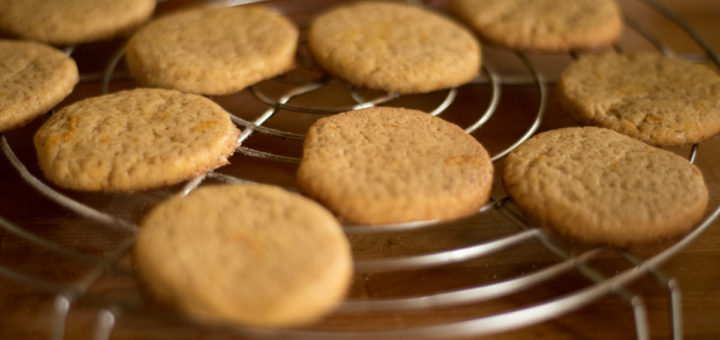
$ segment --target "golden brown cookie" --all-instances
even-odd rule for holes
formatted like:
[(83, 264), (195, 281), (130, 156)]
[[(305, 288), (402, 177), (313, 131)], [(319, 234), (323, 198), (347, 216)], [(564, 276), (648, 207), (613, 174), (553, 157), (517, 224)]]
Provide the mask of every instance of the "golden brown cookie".
[(654, 53), (620, 54), (609, 52), (604, 54), (583, 56), (570, 65), (562, 74), (557, 90), (558, 103), (562, 110), (570, 114), (584, 124), (607, 127), (654, 145), (665, 146), (698, 143), (720, 132), (720, 77), (710, 68), (683, 60), (670, 58)]
[(235, 7), (196, 9), (173, 14), (155, 20), (136, 33), (127, 44), (126, 58), (129, 69), (133, 77), (143, 84), (157, 87), (177, 89), (186, 92), (216, 95), (233, 93), (262, 80), (271, 78), (293, 68), (298, 36), (298, 31), (290, 21), (278, 14), (259, 6), (239, 6)]
[(36, 40), (58, 45), (68, 45), (88, 42), (111, 38), (135, 28), (150, 18), (155, 8), (156, 0), (2, 0), (0, 4), (0, 30), (28, 39)]
[(58, 50), (40, 43), (24, 41), (0, 40), (0, 132), (12, 129), (23, 125), (38, 116), (46, 112), (59, 103), (72, 91), (79, 79), (77, 67), (73, 59)]
[(59, 186), (78, 190), (129, 191), (139, 190), (177, 183), (228, 163), (226, 158), (233, 153), (238, 143), (239, 130), (234, 126), (227, 114), (221, 107), (208, 99), (200, 96), (171, 90), (151, 89), (135, 89), (86, 99), (65, 107), (51, 116), (36, 133), (34, 141), (40, 166), (46, 177)]
[(452, 0), (451, 10), (475, 29), (483, 38), (496, 44), (516, 49), (548, 51), (566, 51), (574, 49), (586, 49), (609, 45), (620, 37), (622, 29), (622, 20), (618, 6), (613, 0)]
[(469, 81), (478, 74), (480, 65), (480, 46), (471, 33), (461, 26), (442, 16), (429, 11), (403, 4), (376, 2), (362, 2), (336, 8), (320, 15), (312, 22), (308, 34), (308, 42), (310, 50), (319, 64), (329, 72), (357, 86), (399, 93), (421, 93), (461, 85)]
[(311, 200), (275, 187), (264, 185), (225, 185), (202, 187), (186, 197), (177, 197), (160, 204), (147, 216), (138, 235), (135, 257), (139, 270), (153, 293), (197, 319), (206, 321), (238, 323), (246, 325), (279, 327), (300, 325), (314, 321), (328, 312), (344, 297), (352, 274), (352, 262), (349, 245), (339, 224), (329, 212)]
[(475, 213), (488, 200), (493, 178), (493, 166), (488, 154), (481, 144), (458, 126), (420, 111), (386, 107), (378, 107), (343, 113), (321, 119), (312, 125), (305, 137), (303, 156), (298, 172), (298, 184), (302, 191), (325, 205), (347, 223), (382, 224), (424, 220), (450, 220)]
[(680, 234), (693, 227), (703, 216), (708, 200), (708, 193), (701, 172), (687, 160), (671, 152), (656, 148), (608, 129), (593, 127), (574, 127), (554, 130), (536, 135), (509, 154), (505, 161), (503, 180), (509, 194), (519, 207), (535, 222), (542, 226), (550, 227), (573, 238), (587, 242), (623, 246), (654, 241)]

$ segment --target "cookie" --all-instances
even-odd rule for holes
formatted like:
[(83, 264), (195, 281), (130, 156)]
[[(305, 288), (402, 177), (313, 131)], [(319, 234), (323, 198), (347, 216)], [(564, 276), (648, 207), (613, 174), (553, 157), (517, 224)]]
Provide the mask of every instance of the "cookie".
[(24, 41), (0, 40), (0, 132), (9, 130), (23, 125), (57, 105), (72, 91), (79, 79), (78, 70), (74, 60), (58, 50), (40, 43)]
[(566, 51), (576, 49), (589, 49), (609, 45), (618, 39), (622, 30), (622, 20), (619, 8), (613, 0), (452, 0), (450, 8), (455, 14), (475, 29), (484, 39), (496, 44), (515, 49), (545, 51)]
[(220, 8), (201, 8), (168, 15), (152, 22), (136, 33), (127, 44), (126, 59), (130, 74), (141, 83), (149, 86), (175, 89), (187, 92), (216, 95), (233, 93), (262, 80), (284, 73), (293, 67), (299, 32), (289, 20), (265, 8), (256, 6), (239, 6)]
[(425, 220), (449, 220), (476, 213), (488, 199), (493, 179), (493, 165), (487, 152), (479, 142), (456, 125), (417, 110), (383, 107), (355, 110), (320, 119), (311, 126), (304, 139), (302, 160), (297, 175), (298, 185), (303, 192), (325, 205), (345, 222), (361, 224), (383, 224)]
[(708, 193), (701, 172), (687, 160), (671, 152), (653, 147), (642, 142), (609, 129), (594, 127), (570, 127), (546, 132), (534, 136), (508, 155), (505, 161), (503, 180), (510, 197), (534, 222), (584, 242), (623, 246), (656, 241), (686, 232), (702, 219), (708, 200)]
[(156, 0), (5, 0), (0, 3), (0, 30), (28, 39), (35, 40), (57, 45), (70, 45), (108, 39), (129, 31), (135, 28), (150, 18), (155, 8)]
[(227, 157), (233, 153), (238, 143), (239, 130), (234, 126), (226, 112), (218, 105), (204, 97), (171, 90), (151, 89), (135, 89), (87, 99), (68, 105), (51, 116), (36, 133), (34, 142), (40, 167), (47, 178), (59, 186), (72, 189), (91, 191), (134, 191), (178, 183), (227, 163)]
[(337, 220), (326, 210), (316, 203), (299, 195), (269, 185), (223, 185), (203, 187), (185, 197), (176, 197), (157, 206), (145, 220), (137, 238), (135, 257), (139, 270), (153, 293), (199, 320), (257, 326), (285, 327), (310, 323), (328, 313), (346, 294), (352, 274), (352, 262), (349, 245)]
[(481, 60), (480, 45), (468, 30), (441, 15), (419, 8), (401, 4), (377, 2), (361, 2), (355, 4), (339, 7), (322, 14), (312, 21), (308, 34), (308, 46), (315, 59), (323, 69), (356, 86), (399, 93), (422, 93), (461, 85), (471, 80), (478, 74)]
[(604, 54), (583, 56), (570, 65), (562, 74), (556, 91), (559, 107), (582, 123), (610, 128), (656, 146), (669, 146), (700, 142), (720, 132), (720, 77), (712, 70), (705, 66), (648, 52), (643, 53), (623, 54), (609, 52)]

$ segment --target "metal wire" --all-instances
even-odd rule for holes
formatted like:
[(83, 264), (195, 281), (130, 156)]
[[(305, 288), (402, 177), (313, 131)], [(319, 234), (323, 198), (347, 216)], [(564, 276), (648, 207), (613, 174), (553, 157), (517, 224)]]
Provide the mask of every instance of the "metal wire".
[(371, 271), (407, 270), (432, 267), (467, 261), (468, 260), (490, 254), (536, 237), (541, 233), (540, 229), (528, 229), (528, 230), (499, 239), (461, 248), (444, 251), (435, 253), (397, 258), (366, 260), (355, 260), (355, 269), (360, 272)]
[(125, 46), (123, 45), (122, 47), (118, 48), (109, 61), (106, 66), (102, 80), (102, 93), (105, 94), (109, 93), (109, 89), (110, 83), (114, 78), (115, 71), (118, 63), (123, 58), (125, 51)]
[(497, 110), (500, 101), (501, 93), (501, 88), (498, 74), (494, 69), (486, 65), (483, 65), (482, 70), (487, 76), (490, 81), (491, 91), (491, 99), (489, 104), (484, 113), (480, 117), (477, 121), (464, 130), (468, 133), (472, 133), (479, 128), (485, 124), (492, 116)]
[(188, 182), (182, 189), (179, 194), (181, 196), (186, 196), (192, 191), (198, 187), (203, 181), (207, 175), (208, 174), (203, 174), (201, 175), (196, 177), (189, 181)]
[(64, 339), (65, 327), (67, 316), (69, 312), (71, 305), (71, 298), (64, 294), (60, 294), (55, 297), (53, 307), (53, 316), (51, 328), (51, 340), (60, 340)]
[(58, 253), (69, 258), (91, 264), (100, 264), (105, 261), (100, 258), (70, 250), (67, 248), (55, 242), (50, 241), (27, 231), (0, 216), (0, 228), (29, 242), (40, 248), (44, 248)]
[[(488, 335), (542, 322), (577, 309), (612, 291), (627, 301), (634, 313), (637, 339), (649, 339), (647, 312), (641, 297), (626, 290), (625, 285), (648, 273), (667, 289), (671, 297), (671, 331), (674, 339), (682, 339), (681, 294), (676, 282), (656, 268), (686, 246), (713, 224), (720, 214), (720, 207), (716, 208), (697, 228), (673, 245), (643, 261), (626, 251), (620, 252), (634, 267), (611, 277), (602, 276), (586, 262), (600, 252), (599, 247), (579, 255), (570, 255), (556, 244), (540, 229), (531, 227), (512, 213), (506, 205), (507, 198), (492, 201), (479, 210), (478, 214), (495, 211), (521, 226), (521, 231), (498, 239), (434, 253), (410, 256), (355, 261), (357, 271), (377, 271), (410, 270), (452, 264), (491, 254), (525, 242), (538, 241), (560, 258), (560, 262), (524, 276), (485, 285), (414, 297), (344, 301), (337, 312), (410, 311), (475, 303), (525, 290), (571, 270), (576, 270), (593, 281), (592, 285), (560, 297), (531, 306), (494, 315), (441, 324), (375, 331), (329, 331), (256, 329), (231, 327), (228, 331), (260, 337), (291, 337), (321, 339), (359, 338), (364, 339), (391, 338), (439, 338)], [(52, 330), (52, 339), (63, 339), (68, 311), (76, 299), (86, 297), (87, 290), (133, 246), (134, 236), (124, 239), (102, 259), (78, 253), (28, 232), (0, 217), (0, 227), (37, 246), (54, 251), (66, 257), (90, 262), (94, 267), (72, 284), (53, 282), (21, 273), (0, 264), (0, 276), (45, 290), (56, 292)], [(238, 141), (242, 144), (256, 132), (299, 141), (304, 135), (271, 128), (264, 125), (280, 110), (316, 114), (329, 114), (383, 104), (399, 98), (398, 94), (384, 94), (366, 100), (353, 86), (348, 86), (348, 94), (356, 103), (338, 107), (310, 107), (290, 103), (293, 99), (316, 91), (337, 81), (326, 77), (320, 80), (297, 84), (277, 99), (267, 94), (258, 86), (250, 86), (249, 91), (257, 100), (271, 106), (252, 123), (229, 113), (233, 122), (244, 128)], [(536, 133), (544, 117), (548, 97), (547, 81), (525, 54), (517, 52), (517, 56), (529, 71), (531, 78), (504, 78), (487, 64), (482, 71), (488, 81), (476, 80), (472, 84), (488, 84), (492, 93), (488, 105), (466, 131), (472, 133), (489, 121), (499, 106), (503, 85), (534, 84), (538, 91), (538, 107), (533, 120), (520, 138), (492, 157), (493, 161), (499, 160)], [(100, 224), (134, 232), (138, 228), (134, 224), (104, 213), (61, 194), (32, 175), (14, 153), (4, 135), (0, 141), (3, 152), (24, 180), (35, 189), (59, 205)], [(418, 221), (388, 226), (344, 226), (345, 233), (351, 234), (400, 232), (443, 225), (433, 221)], [(720, 67), (718, 57), (690, 26), (657, 2), (650, 0), (637, 0), (674, 21), (705, 49), (708, 59)], [(109, 339), (119, 313), (111, 306), (99, 311), (93, 335), (95, 339)], [(186, 196), (209, 178), (228, 183), (248, 183), (243, 179), (212, 171), (191, 180), (177, 194)], [(297, 164), (299, 158), (252, 149), (241, 145), (236, 151), (246, 155)], [(102, 78), (103, 93), (107, 93), (124, 50), (120, 49), (109, 60)], [(662, 52), (671, 55), (676, 55), (651, 34), (627, 17), (626, 23)], [(449, 89), (442, 101), (429, 114), (442, 114), (455, 100), (458, 89)], [(694, 163), (699, 147), (694, 144), (688, 157)], [(70, 55), (74, 49), (70, 46), (65, 52)]]
[(535, 118), (531, 124), (531, 125), (522, 136), (511, 145), (503, 150), (492, 156), (492, 161), (494, 162), (504, 157), (532, 136), (539, 128), (545, 113), (547, 103), (548, 91), (546, 83), (542, 74), (540, 74), (525, 54), (521, 52), (516, 52), (516, 54), (531, 73), (537, 86), (539, 97), (539, 103), (537, 112)]
[(389, 299), (355, 300), (347, 300), (338, 307), (338, 312), (366, 312), (412, 310), (438, 308), (475, 303), (512, 294), (542, 283), (554, 278), (573, 269), (580, 264), (592, 259), (599, 253), (600, 249), (596, 248), (574, 257), (570, 257), (564, 261), (521, 277), (491, 284), (453, 291), (416, 297)]
[(276, 129), (261, 125), (256, 124), (243, 119), (231, 113), (228, 113), (234, 123), (242, 127), (249, 128), (253, 129), (254, 131), (262, 133), (292, 140), (303, 140), (305, 134), (294, 133)]
[[(640, 264), (603, 281), (553, 300), (524, 308), (480, 318), (443, 324), (393, 330), (373, 331), (326, 331), (274, 330), (238, 329), (238, 333), (256, 336), (270, 336), (291, 337), (307, 339), (386, 339), (403, 338), (424, 339), (478, 336), (494, 334), (515, 329), (537, 323), (543, 322), (577, 309), (593, 301), (610, 292), (618, 289), (644, 275), (651, 270), (655, 269), (689, 244), (711, 226), (720, 214), (719, 206), (695, 229), (676, 243)], [(642, 331), (638, 331), (638, 336), (645, 336), (647, 328), (647, 320), (643, 320)]]
[[(649, 338), (649, 332), (647, 320), (647, 313), (644, 302), (639, 296), (628, 291), (622, 287), (617, 287), (612, 290), (615, 294), (629, 303), (632, 307), (636, 325), (637, 339), (644, 340)], [(539, 237), (540, 242), (550, 251), (562, 259), (568, 259), (573, 257), (568, 253), (559, 246), (549, 237), (542, 233)], [(607, 280), (607, 277), (603, 275), (591, 267), (583, 263), (579, 263), (576, 268), (581, 274), (597, 284)], [(515, 211), (507, 209), (503, 209), (499, 211), (521, 228), (528, 228), (528, 225)]]
[(116, 319), (115, 315), (111, 310), (107, 309), (102, 309), (98, 314), (95, 329), (93, 333), (93, 340), (105, 340), (110, 339), (111, 333), (113, 328), (115, 324)]
[(57, 191), (46, 184), (30, 173), (23, 163), (17, 157), (10, 146), (5, 136), (0, 134), (0, 147), (7, 158), (19, 173), (24, 180), (42, 194), (59, 204), (73, 211), (79, 215), (96, 221), (103, 225), (118, 227), (124, 229), (131, 231), (135, 231), (138, 227), (133, 224), (118, 218), (99, 211), (75, 200)]
[(4, 265), (0, 264), (0, 276), (8, 279), (39, 290), (59, 293), (62, 292), (75, 291), (76, 288), (61, 282), (55, 282), (45, 278), (39, 278), (22, 273), (12, 269)]
[[(670, 297), (669, 302), (670, 300), (670, 331), (672, 335), (672, 339), (678, 340), (683, 339), (681, 290), (679, 289), (679, 285), (676, 279), (668, 278), (665, 274), (654, 268), (650, 270), (651, 276), (667, 289)], [(643, 261), (638, 258), (627, 250), (619, 250), (622, 256), (632, 263), (635, 266), (642, 264)]]
[(252, 182), (224, 174), (212, 171), (207, 174), (207, 177), (217, 179), (223, 182), (233, 184), (243, 184), (252, 183)]
[(656, 0), (637, 0), (661, 14), (683, 30), (688, 36), (702, 48), (706, 56), (715, 66), (720, 68), (720, 57), (705, 40), (704, 38), (700, 36), (689, 23), (661, 3)]
[[(433, 227), (441, 228), (447, 224), (434, 220), (426, 220), (424, 221), (417, 221), (393, 224), (373, 225), (343, 225), (343, 229), (346, 234), (358, 234), (381, 233), (390, 233), (395, 232), (408, 231), (422, 228)], [(475, 214), (482, 214), (494, 209), (496, 205), (495, 201), (491, 199), (491, 200), (479, 209)]]

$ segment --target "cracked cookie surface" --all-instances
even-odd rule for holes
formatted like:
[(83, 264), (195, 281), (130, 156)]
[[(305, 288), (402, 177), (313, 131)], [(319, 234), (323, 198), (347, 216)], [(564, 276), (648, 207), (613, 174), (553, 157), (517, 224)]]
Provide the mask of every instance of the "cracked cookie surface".
[(34, 141), (40, 167), (47, 178), (59, 186), (77, 190), (94, 191), (134, 191), (178, 183), (220, 166), (227, 164), (227, 159), (235, 150), (239, 133), (227, 114), (220, 106), (202, 96), (161, 89), (135, 89), (82, 100), (65, 107), (51, 116), (35, 134)]
[(307, 132), (303, 146), (303, 156), (298, 173), (298, 184), (302, 191), (325, 205), (345, 222), (352, 223), (383, 224), (423, 220), (450, 220), (473, 214), (479, 210), (488, 199), (493, 180), (493, 165), (487, 152), (477, 140), (456, 125), (421, 111), (386, 107), (374, 108), (346, 112), (318, 120)]
[(68, 45), (108, 39), (131, 30), (138, 26), (150, 18), (155, 8), (156, 0), (5, 0), (0, 2), (0, 29), (23, 38), (35, 40), (57, 45)]
[(262, 80), (273, 77), (291, 69), (294, 65), (298, 31), (288, 19), (268, 9), (258, 6), (239, 6), (220, 8), (203, 8), (184, 11), (161, 17), (151, 22), (136, 33), (127, 44), (126, 59), (131, 75), (141, 83), (149, 86), (175, 89), (187, 92), (211, 95), (220, 95), (233, 93)]
[(506, 189), (513, 200), (534, 222), (585, 242), (624, 246), (655, 241), (681, 234), (694, 226), (702, 217), (708, 202), (708, 193), (701, 172), (686, 159), (666, 150), (659, 149), (609, 129), (594, 127), (572, 127), (545, 132), (534, 136), (509, 154), (505, 160), (503, 178)]
[(43, 44), (29, 41), (0, 40), (0, 131), (6, 131), (23, 125), (54, 107), (70, 94), (79, 79), (78, 71), (75, 61), (61, 51)]
[(451, 4), (451, 10), (471, 26), (485, 39), (494, 43), (516, 49), (548, 51), (567, 51), (573, 49), (586, 49), (609, 45), (619, 37), (622, 29), (622, 21), (619, 9), (613, 0), (454, 0)]
[(308, 45), (317, 62), (327, 71), (357, 86), (397, 93), (422, 93), (461, 85), (468, 82), (478, 74), (481, 60), (480, 45), (470, 32), (458, 24), (436, 13), (407, 5), (379, 2), (361, 2), (355, 4), (338, 7), (322, 14), (313, 20), (308, 33)]
[(587, 55), (580, 58), (563, 71), (556, 93), (560, 108), (585, 124), (607, 127), (654, 145), (667, 146), (698, 143), (720, 132), (720, 76), (713, 70), (705, 66), (648, 52), (644, 53), (622, 54), (609, 52), (597, 55)]

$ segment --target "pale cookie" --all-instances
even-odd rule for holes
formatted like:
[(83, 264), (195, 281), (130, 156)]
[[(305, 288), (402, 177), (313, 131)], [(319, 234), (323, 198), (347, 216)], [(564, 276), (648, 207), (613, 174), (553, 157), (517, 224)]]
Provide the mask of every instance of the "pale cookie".
[(316, 203), (299, 195), (269, 185), (225, 185), (202, 187), (186, 197), (176, 197), (157, 206), (145, 220), (139, 233), (135, 252), (137, 265), (149, 287), (160, 299), (176, 306), (193, 317), (204, 321), (275, 327), (295, 326), (313, 322), (327, 313), (345, 296), (352, 274), (352, 261), (349, 244), (337, 220), (326, 210)]
[(521, 50), (562, 51), (577, 49), (588, 49), (609, 45), (619, 38), (622, 30), (622, 21), (619, 8), (613, 0), (452, 0), (451, 10), (470, 25), (485, 39), (499, 45)]
[(469, 31), (445, 17), (420, 8), (400, 4), (376, 2), (363, 2), (331, 10), (318, 16), (311, 24), (308, 34), (309, 47), (317, 62), (327, 71), (357, 86), (397, 93), (422, 93), (461, 85), (468, 82), (478, 74), (481, 56), (479, 44)]
[(56, 49), (39, 43), (23, 41), (0, 40), (0, 132), (12, 129), (23, 125), (60, 103), (73, 89), (79, 79), (77, 67), (73, 59)]
[(28, 39), (36, 40), (58, 45), (68, 45), (108, 39), (129, 31), (135, 28), (150, 18), (155, 8), (156, 0), (2, 0), (0, 4), (0, 30)]
[(562, 74), (556, 93), (560, 108), (585, 124), (607, 127), (654, 145), (665, 146), (698, 143), (720, 132), (720, 77), (710, 68), (683, 60), (670, 58), (654, 53), (619, 54), (610, 52), (598, 55), (586, 55), (571, 64)]
[(574, 127), (555, 130), (539, 134), (522, 144), (506, 157), (503, 177), (504, 183), (511, 198), (534, 222), (581, 241), (621, 246), (656, 241), (686, 232), (702, 219), (708, 200), (708, 193), (701, 172), (687, 160), (671, 152), (656, 148), (608, 129), (593, 127)]
[(176, 89), (186, 92), (219, 95), (237, 92), (250, 85), (283, 73), (293, 67), (299, 32), (290, 21), (280, 15), (262, 7), (252, 6), (239, 6), (222, 8), (201, 8), (173, 14), (155, 20), (136, 33), (127, 44), (126, 61), (132, 76), (145, 85)]
[(223, 109), (209, 99), (196, 95), (161, 89), (136, 89), (86, 99), (65, 107), (50, 117), (36, 133), (34, 141), (40, 166), (45, 176), (57, 185), (71, 189), (93, 191), (133, 191), (178, 183), (227, 163), (227, 157), (233, 153), (238, 143), (239, 132)]
[(493, 179), (493, 165), (487, 152), (479, 142), (456, 125), (420, 111), (398, 108), (378, 107), (343, 113), (321, 119), (311, 126), (304, 140), (303, 155), (297, 176), (299, 186), (302, 191), (325, 205), (345, 222), (364, 224), (383, 224), (425, 220), (449, 220), (476, 213), (488, 199)]

